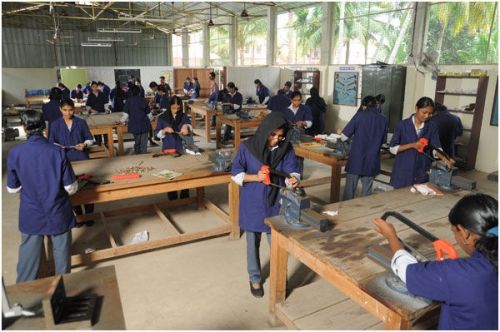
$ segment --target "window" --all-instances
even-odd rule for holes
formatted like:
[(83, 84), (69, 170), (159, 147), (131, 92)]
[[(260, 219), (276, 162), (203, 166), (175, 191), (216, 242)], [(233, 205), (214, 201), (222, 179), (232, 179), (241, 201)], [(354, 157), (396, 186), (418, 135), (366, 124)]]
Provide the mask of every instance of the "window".
[(319, 56), (320, 52), (315, 52), (321, 48), (321, 30), (322, 8), (319, 6), (295, 9), (289, 12), (284, 13), (277, 15), (276, 64), (319, 64), (321, 60)]
[(415, 4), (411, 2), (345, 2), (337, 4), (335, 13), (338, 26), (335, 36), (335, 64), (366, 64), (380, 61), (391, 64), (400, 63), (406, 63), (411, 50), (412, 34)]
[(223, 66), (228, 64), (229, 60), (229, 30), (227, 25), (225, 26), (216, 26), (210, 27), (209, 33), (210, 37), (210, 66)]
[(265, 19), (261, 19), (244, 20), (240, 20), (238, 26), (237, 41), (238, 39), (237, 60), (238, 65), (266, 65), (267, 39), (267, 32), (268, 26)]
[(441, 64), (475, 64), (498, 63), (498, 51), (497, 47), (498, 43), (498, 11), (496, 2), (452, 2), (448, 3), (438, 3), (430, 5), (429, 16), (429, 21), (426, 48), (426, 52), (435, 52), (437, 58), (437, 62)]
[(189, 34), (189, 43), (188, 47), (189, 51), (189, 67), (202, 67), (203, 47), (203, 34), (202, 30), (198, 30), (200, 31), (193, 32)]
[(183, 53), (182, 50), (182, 36), (179, 36), (175, 34), (172, 34), (172, 47), (173, 61), (173, 65), (174, 67), (178, 67), (182, 66)]

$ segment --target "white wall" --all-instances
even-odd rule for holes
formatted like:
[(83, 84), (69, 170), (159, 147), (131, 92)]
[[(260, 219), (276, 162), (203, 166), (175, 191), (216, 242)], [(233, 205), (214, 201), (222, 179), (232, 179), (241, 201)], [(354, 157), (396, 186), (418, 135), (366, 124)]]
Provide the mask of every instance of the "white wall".
[(57, 71), (53, 68), (2, 68), (2, 105), (15, 104), (25, 104), (25, 89), (31, 90), (34, 89), (49, 89), (57, 85)]
[(265, 66), (261, 67), (227, 67), (227, 76), (228, 82), (234, 82), (238, 88), (240, 93), (243, 95), (244, 101), (249, 97), (252, 97), (256, 101), (256, 91), (254, 81), (256, 79), (260, 79), (262, 83), (270, 89), (272, 95), (276, 94), (278, 89), (280, 88), (280, 73), (281, 69), (278, 67), (270, 67)]

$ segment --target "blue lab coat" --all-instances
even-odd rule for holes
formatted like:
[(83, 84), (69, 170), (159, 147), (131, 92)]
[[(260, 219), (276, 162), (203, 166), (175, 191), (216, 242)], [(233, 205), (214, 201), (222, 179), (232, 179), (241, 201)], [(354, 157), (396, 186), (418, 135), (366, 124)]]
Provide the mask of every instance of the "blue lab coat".
[(260, 104), (262, 104), (264, 100), (267, 96), (270, 96), (270, 91), (266, 86), (262, 85), (260, 87), (256, 89), (256, 94), (258, 98)]
[(457, 137), (463, 135), (463, 126), (461, 121), (459, 117), (453, 114), (446, 110), (435, 112), (429, 121), (435, 124), (438, 129), (439, 136), (441, 144), (443, 149), (451, 158), (455, 158), (455, 141)]
[(164, 96), (160, 96), (159, 101), (159, 108), (162, 109), (168, 109), (170, 104), (170, 99), (167, 94), (162, 95)]
[(214, 82), (212, 86), (211, 84), (211, 93), (208, 98), (209, 101), (212, 101), (217, 102), (219, 92), (219, 88), (217, 84), (217, 83)]
[(76, 181), (75, 175), (63, 149), (51, 144), (41, 135), (36, 134), (29, 137), (27, 142), (13, 147), (8, 154), (7, 163), (7, 186), (13, 189), (21, 187), (20, 196), (19, 219), (19, 229), (22, 233), (33, 235), (57, 235), (69, 231), (76, 223), (69, 197), (63, 186), (69, 186)]
[(108, 100), (109, 100), (110, 95), (110, 91), (111, 91), (110, 87), (105, 84), (102, 87), (102, 91)]
[(376, 108), (371, 108), (364, 111), (357, 112), (344, 129), (343, 134), (352, 139), (351, 148), (349, 158), (345, 169), (347, 173), (362, 176), (367, 176), (374, 177), (380, 173), (380, 147), (386, 140), (388, 124), (387, 120), (384, 116), (380, 114)]
[(49, 125), (54, 121), (59, 118), (63, 116), (60, 110), (60, 102), (56, 100), (52, 99), (48, 103), (43, 105), (42, 107), (43, 117), (44, 115), (44, 120), (49, 122)]
[[(428, 181), (428, 172), (431, 164), (431, 160), (414, 149), (410, 149), (397, 154), (394, 161), (390, 183), (395, 189), (413, 185), (417, 183), (423, 183)], [(419, 138), (412, 120), (412, 116), (399, 122), (396, 127), (390, 143), (390, 147), (416, 142), (423, 137), (427, 138), (430, 144), (437, 148), (441, 148), (438, 132), (434, 124), (427, 121), (422, 129)], [(429, 154), (429, 150), (423, 152)]]
[(65, 100), (70, 99), (70, 95), (71, 93), (69, 89), (65, 88), (66, 89), (61, 89), (62, 96), (62, 100)]
[(280, 93), (270, 98), (267, 105), (267, 108), (272, 111), (284, 111), (291, 103), (291, 99), (286, 96), (285, 95)]
[(296, 113), (294, 114), (288, 107), (282, 110), (282, 111), (285, 116), (285, 118), (289, 121), (294, 124), (298, 121), (313, 121), (313, 118), (312, 113), (309, 107), (301, 103)]
[[(71, 131), (67, 126), (63, 118), (61, 117), (52, 123), (50, 128), (48, 141), (51, 143), (56, 143), (65, 146), (72, 146), (83, 143), (87, 140), (93, 140), (93, 137), (85, 120), (78, 117), (73, 117)], [(89, 159), (89, 154), (87, 150), (79, 151), (73, 148), (71, 149), (65, 149), (66, 154), (69, 161), (84, 160)]]
[(406, 272), (406, 284), (409, 291), (413, 294), (431, 299), (441, 303), (441, 309), (439, 323), (439, 330), (498, 330), (498, 271), (479, 251), (474, 251), (469, 258), (419, 263), (408, 265)]
[(197, 99), (199, 97), (200, 93), (200, 85), (199, 83), (195, 83), (191, 88), (192, 94), (190, 98), (191, 99)]
[(241, 107), (237, 110), (241, 110), (242, 105), (243, 101), (243, 97), (242, 94), (237, 91), (236, 91), (234, 95), (232, 96), (228, 93), (224, 94), (223, 101), (225, 103), (231, 103), (231, 109), (233, 109), (233, 104), (239, 105)]
[(192, 84), (190, 82), (186, 82), (186, 80), (183, 84), (183, 89), (189, 92), (191, 89), (192, 88)]
[[(176, 149), (178, 153), (183, 151), (183, 146), (181, 137), (177, 134), (168, 134), (168, 132), (162, 140), (163, 144), (162, 145), (162, 150), (171, 149)], [(177, 126), (173, 126), (170, 122), (165, 121), (160, 115), (159, 119), (155, 131), (156, 136), (159, 132), (159, 131), (168, 127), (172, 128), (176, 132), (180, 132), (183, 125), (187, 124), (191, 124), (189, 117), (185, 114), (183, 114), (180, 122)]]
[(90, 92), (87, 99), (86, 106), (89, 106), (96, 111), (101, 113), (105, 112), (104, 104), (108, 103), (108, 99), (104, 93), (100, 91), (99, 91), (97, 96), (92, 92)]
[(120, 88), (116, 88), (116, 87), (112, 89), (110, 93), (110, 97), (112, 101), (113, 108), (113, 112), (122, 112), (124, 107), (124, 103), (127, 97), (127, 94)]
[(149, 132), (151, 126), (150, 121), (147, 115), (148, 107), (147, 102), (140, 96), (133, 96), (128, 98), (126, 103), (124, 107), (124, 112), (129, 115), (128, 124), (128, 132), (129, 132), (135, 135), (141, 134)]
[[(254, 232), (263, 232), (270, 233), (270, 228), (264, 222), (265, 218), (279, 215), (280, 201), (279, 193), (274, 205), (269, 206), (268, 201), (268, 193), (271, 187), (259, 182), (244, 182), (240, 194), (239, 222), (242, 230)], [(236, 156), (233, 161), (231, 173), (234, 176), (242, 172), (249, 174), (257, 174), (263, 164), (252, 154), (245, 144), (241, 144)], [(290, 148), (279, 163), (276, 169), (286, 173), (299, 173), (298, 161), (293, 148)], [(280, 185), (285, 186), (284, 178), (279, 178)]]
[(78, 93), (76, 89), (71, 91), (71, 98), (74, 99), (83, 99), (83, 92), (81, 89)]

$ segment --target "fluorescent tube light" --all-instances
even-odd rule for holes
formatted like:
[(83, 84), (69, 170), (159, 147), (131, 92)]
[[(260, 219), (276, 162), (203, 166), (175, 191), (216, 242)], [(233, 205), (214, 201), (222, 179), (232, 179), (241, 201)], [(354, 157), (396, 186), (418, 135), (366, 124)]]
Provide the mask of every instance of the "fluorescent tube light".
[(136, 28), (138, 29), (130, 28), (132, 29), (120, 28), (99, 28), (98, 27), (97, 32), (106, 33), (141, 33), (142, 31), (143, 30)]
[(122, 42), (125, 40), (122, 38), (100, 38), (88, 37), (88, 41), (91, 42)]
[(84, 47), (110, 47), (113, 45), (110, 43), (81, 43), (81, 46)]

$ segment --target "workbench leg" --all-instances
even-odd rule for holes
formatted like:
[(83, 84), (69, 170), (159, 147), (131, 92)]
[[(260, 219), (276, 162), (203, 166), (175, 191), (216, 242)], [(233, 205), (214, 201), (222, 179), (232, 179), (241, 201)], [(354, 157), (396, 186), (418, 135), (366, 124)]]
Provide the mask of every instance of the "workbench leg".
[(384, 327), (385, 330), (407, 330), (411, 329), (411, 322), (402, 318), (402, 317), (395, 313), (394, 313), (389, 316), (385, 322)]
[(284, 302), (286, 294), (287, 268), (288, 258), (288, 253), (284, 247), (282, 247), (279, 240), (281, 236), (278, 232), (272, 230), (271, 241), (270, 275), (270, 313), (275, 314), (276, 304)]
[(229, 217), (231, 227), (230, 240), (236, 240), (240, 238), (239, 215), (239, 202), (240, 188), (234, 181), (230, 180), (229, 185), (228, 183)]
[(113, 129), (111, 128), (110, 128), (107, 134), (108, 134), (108, 149), (111, 157), (113, 157), (115, 156), (114, 149)]
[(216, 148), (219, 148), (221, 145), (222, 140), (221, 137), (221, 131), (222, 123), (219, 116), (216, 116), (216, 134), (215, 138), (216, 142)]
[(198, 187), (197, 189), (196, 187), (197, 195), (197, 202), (198, 210), (204, 209), (204, 187)]
[(205, 129), (206, 133), (207, 143), (210, 143), (211, 139), (211, 116), (208, 111), (207, 114), (205, 117)]
[(235, 150), (239, 148), (241, 139), (241, 128), (239, 124), (236, 124), (234, 128), (234, 142)]
[(119, 125), (118, 124), (117, 128), (118, 150), (118, 155), (123, 155), (124, 153), (124, 144), (123, 135), (124, 133), (123, 126)]
[(331, 175), (331, 184), (330, 199), (330, 203), (334, 203), (339, 201), (340, 193), (341, 168), (341, 166), (332, 166)]

